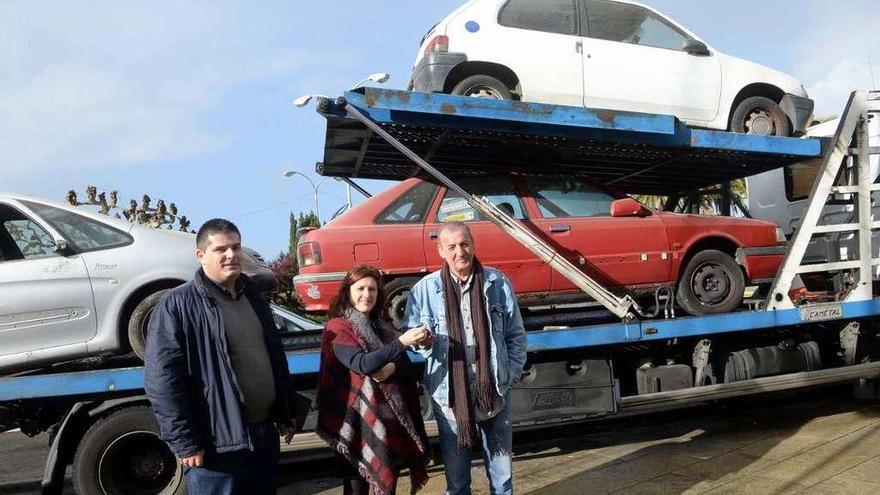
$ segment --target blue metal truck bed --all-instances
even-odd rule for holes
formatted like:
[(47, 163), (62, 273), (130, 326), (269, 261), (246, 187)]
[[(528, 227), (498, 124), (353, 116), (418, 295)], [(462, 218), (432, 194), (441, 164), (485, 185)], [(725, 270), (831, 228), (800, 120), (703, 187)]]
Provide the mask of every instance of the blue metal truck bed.
[[(690, 128), (672, 116), (562, 106), (368, 88), (345, 93), (344, 99), (450, 178), (505, 172), (589, 175), (593, 180), (627, 193), (664, 195), (697, 189), (817, 157), (822, 154), (822, 142), (818, 140), (747, 135)], [(316, 168), (320, 175), (396, 180), (423, 174), (417, 166), (355, 119), (347, 118), (336, 102), (322, 98), (317, 109), (327, 120), (324, 159)]]
[[(540, 331), (528, 332), (528, 352), (534, 352), (614, 345), (640, 341), (644, 342), (749, 331), (791, 326), (819, 321), (843, 321), (880, 314), (880, 299), (859, 302), (820, 304), (792, 310), (772, 311), (741, 311), (718, 315), (682, 317), (672, 319), (648, 320)], [(143, 388), (143, 367), (129, 367), (123, 368), (24, 376), (0, 379), (0, 402), (66, 396), (82, 396), (112, 392), (136, 391)], [(292, 375), (306, 375), (318, 372), (319, 365), (319, 352), (288, 353), (288, 365)]]

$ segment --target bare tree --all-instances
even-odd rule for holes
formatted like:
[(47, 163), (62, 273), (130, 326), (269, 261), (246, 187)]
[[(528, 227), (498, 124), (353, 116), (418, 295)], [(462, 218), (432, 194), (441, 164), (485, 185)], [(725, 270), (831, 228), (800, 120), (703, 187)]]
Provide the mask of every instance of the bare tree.
[(98, 193), (96, 186), (87, 186), (86, 191), (86, 201), (80, 202), (74, 189), (67, 192), (67, 202), (73, 206), (84, 206), (88, 205), (97, 206), (99, 213), (107, 215), (113, 214), (116, 218), (124, 219), (130, 222), (158, 229), (164, 225), (167, 230), (174, 230), (176, 221), (178, 225), (177, 230), (190, 232), (191, 223), (185, 215), (178, 215), (178, 210), (174, 202), (167, 205), (163, 199), (158, 200), (155, 207), (151, 206), (152, 200), (148, 194), (143, 195), (140, 204), (135, 200), (131, 199), (128, 207), (124, 209), (118, 206), (118, 195), (116, 190), (109, 192), (109, 202), (105, 192)]

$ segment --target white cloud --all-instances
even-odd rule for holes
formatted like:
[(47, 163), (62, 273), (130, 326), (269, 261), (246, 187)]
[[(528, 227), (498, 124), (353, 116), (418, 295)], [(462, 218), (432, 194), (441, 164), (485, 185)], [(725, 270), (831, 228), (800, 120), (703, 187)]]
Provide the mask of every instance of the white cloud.
[(221, 144), (217, 138), (198, 129), (192, 122), (192, 113), (199, 109), (178, 106), (116, 74), (97, 67), (70, 65), (53, 65), (24, 85), (5, 88), (0, 92), (0, 105), (5, 116), (0, 123), (0, 146), (6, 155), (5, 174), (50, 173), (55, 169), (88, 167), (112, 164), (133, 164), (165, 156), (179, 156), (214, 149)]
[(810, 0), (799, 9), (804, 17), (803, 32), (795, 41), (800, 60), (794, 65), (797, 73), (804, 79), (809, 93), (816, 103), (816, 115), (822, 116), (841, 113), (851, 91), (862, 89), (873, 89), (876, 81), (880, 82), (880, 42), (875, 33), (880, 17), (874, 0), (851, 0), (844, 5), (822, 0)]
[[(832, 65), (824, 76), (808, 85), (808, 92), (816, 103), (815, 112), (816, 116), (840, 115), (850, 95), (853, 90), (872, 89), (871, 69), (865, 56), (847, 56), (839, 60), (836, 64)], [(880, 76), (876, 71), (879, 67), (875, 65), (875, 75)]]
[(128, 166), (163, 159), (171, 159), (212, 152), (230, 144), (203, 120), (223, 105), (223, 97), (230, 91), (252, 83), (288, 77), (311, 58), (306, 53), (281, 47), (273, 49), (262, 48), (259, 39), (244, 43), (236, 33), (242, 24), (240, 7), (214, 3), (201, 6), (184, 2), (165, 6), (138, 2), (87, 4), (17, 2), (0, 5), (0, 147), (4, 156), (4, 180), (13, 183), (25, 176), (52, 174), (61, 170), (113, 165)]

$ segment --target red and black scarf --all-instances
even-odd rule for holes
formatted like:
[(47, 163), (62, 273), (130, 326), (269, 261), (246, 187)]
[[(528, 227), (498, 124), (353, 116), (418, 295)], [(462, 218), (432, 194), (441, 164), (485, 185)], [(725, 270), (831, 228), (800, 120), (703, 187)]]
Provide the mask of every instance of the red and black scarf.
[(427, 483), (428, 446), (419, 406), (417, 385), (414, 381), (398, 380), (396, 375), (382, 382), (354, 373), (339, 362), (333, 351), (334, 344), (356, 347), (366, 352), (375, 351), (399, 335), (388, 323), (372, 321), (356, 310), (349, 309), (344, 317), (333, 318), (326, 324), (322, 342), (317, 403), (319, 412), (317, 433), (333, 448), (357, 469), (361, 476), (369, 483), (371, 495), (383, 495), (392, 493), (400, 468), (409, 468), (412, 490), (414, 494)]
[(469, 296), (471, 320), (476, 348), (476, 389), (472, 396), (467, 373), (465, 325), (463, 324), (461, 310), (461, 285), (452, 276), (448, 264), (444, 263), (441, 274), (449, 342), (448, 364), (451, 375), (450, 403), (457, 423), (459, 449), (472, 447), (477, 432), (472, 397), (476, 397), (476, 404), (482, 411), (493, 412), (495, 405), (495, 396), (493, 380), (489, 365), (490, 359), (490, 335), (484, 292), (484, 273), (481, 264), (474, 255), (473, 262), (473, 278)]

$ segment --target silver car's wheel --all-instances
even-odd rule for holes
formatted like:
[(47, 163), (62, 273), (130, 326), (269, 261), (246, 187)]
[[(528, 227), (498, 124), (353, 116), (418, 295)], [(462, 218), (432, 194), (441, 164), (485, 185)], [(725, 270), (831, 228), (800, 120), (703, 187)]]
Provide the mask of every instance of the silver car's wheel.
[(133, 311), (128, 323), (128, 335), (129, 343), (134, 353), (143, 360), (145, 355), (148, 326), (150, 317), (155, 307), (159, 300), (169, 289), (163, 289), (149, 295), (138, 304)]

